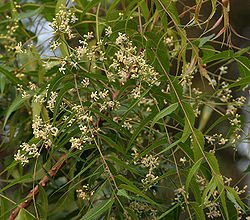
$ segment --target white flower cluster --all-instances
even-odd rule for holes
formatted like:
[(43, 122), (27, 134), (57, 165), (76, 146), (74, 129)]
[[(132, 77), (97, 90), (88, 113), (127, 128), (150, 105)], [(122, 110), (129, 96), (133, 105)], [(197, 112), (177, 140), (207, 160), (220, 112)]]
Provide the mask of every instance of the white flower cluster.
[(203, 191), (206, 187), (206, 183), (207, 185), (206, 181), (207, 180), (203, 177), (197, 174), (196, 177), (196, 181), (199, 185), (200, 190)]
[(246, 100), (246, 98), (247, 97), (241, 96), (237, 98), (232, 100), (231, 104), (229, 104), (227, 108), (226, 115), (231, 116), (235, 116), (237, 111), (239, 107), (241, 107), (245, 104)]
[(240, 115), (238, 114), (237, 113), (233, 119), (229, 119), (231, 125), (239, 129), (240, 129), (241, 122), (240, 119)]
[(164, 37), (164, 41), (163, 42), (169, 47), (173, 47), (174, 45), (174, 40), (173, 36), (166, 36), (168, 37)]
[(200, 107), (202, 104), (200, 101), (202, 93), (199, 88), (192, 88), (192, 99), (190, 103), (191, 105), (194, 110), (195, 117), (199, 117), (199, 116), (201, 113)]
[(132, 43), (129, 39), (126, 34), (119, 32), (115, 42), (119, 49), (116, 52), (112, 62), (107, 73), (107, 76), (110, 81), (118, 80), (122, 85), (129, 79), (137, 79), (140, 83), (144, 82), (150, 85), (160, 85), (159, 77), (159, 73), (155, 71), (153, 67), (147, 63), (145, 56), (145, 51), (137, 51), (136, 47), (133, 47)]
[(211, 136), (208, 135), (205, 137), (208, 143), (212, 145), (218, 144), (221, 145), (225, 145), (229, 140), (225, 138), (224, 138), (222, 134), (215, 134)]
[(156, 157), (155, 157), (151, 155), (147, 155), (141, 159), (141, 163), (144, 167), (149, 168), (150, 172), (151, 171), (159, 166), (159, 162), (158, 159), (160, 158)]
[(219, 73), (217, 78), (217, 82), (214, 78), (213, 81), (215, 82), (214, 86), (216, 86), (221, 80), (223, 75), (226, 74), (227, 74), (228, 70), (228, 67), (226, 66), (221, 66), (219, 69)]
[(51, 41), (50, 43), (50, 47), (51, 51), (55, 51), (61, 44), (60, 42), (56, 41)]
[(105, 89), (101, 91), (95, 91), (91, 93), (91, 98), (94, 104), (98, 106), (99, 106), (100, 113), (106, 110), (114, 110), (114, 109), (119, 107), (120, 105), (118, 101), (114, 100), (115, 101), (111, 100), (111, 99), (109, 95), (109, 90)]
[(157, 183), (158, 176), (155, 176), (154, 171), (159, 165), (158, 157), (155, 157), (151, 155), (147, 155), (140, 160), (140, 164), (144, 167), (148, 168), (148, 173), (147, 173), (145, 178), (141, 180), (144, 186), (145, 186), (145, 190), (147, 190), (151, 188), (151, 187)]
[(31, 91), (33, 91), (37, 90), (38, 87), (37, 86), (35, 83), (29, 82), (29, 86), (28, 86)]
[(76, 191), (77, 193), (77, 197), (83, 200), (90, 200), (91, 196), (93, 196), (94, 192), (93, 189), (91, 192), (89, 189), (89, 185), (87, 184), (88, 185), (83, 185), (81, 189), (77, 189)]
[(207, 201), (205, 205), (205, 207), (209, 210), (206, 213), (207, 217), (210, 218), (216, 218), (221, 216), (220, 210), (217, 208), (220, 207), (220, 206), (218, 202), (211, 201)]
[(30, 94), (25, 90), (24, 90), (22, 85), (18, 84), (17, 86), (17, 90), (21, 93), (21, 97), (24, 99), (26, 99), (30, 98)]
[(184, 201), (189, 198), (189, 196), (188, 191), (187, 193), (184, 186), (181, 187), (175, 190), (175, 196), (174, 201), (181, 204), (181, 207), (184, 208), (182, 205), (183, 201)]
[[(12, 19), (11, 17), (7, 17), (8, 20), (9, 18), (12, 22), (12, 23), (6, 26), (7, 33), (6, 37), (13, 37), (13, 36), (18, 28), (19, 27), (18, 22), (18, 20), (16, 19)], [(15, 40), (15, 38), (11, 38), (13, 39), (9, 38), (12, 40)]]
[(89, 78), (86, 78), (86, 77), (82, 80), (81, 85), (85, 88), (87, 88), (89, 86), (90, 82)]
[(88, 50), (88, 44), (86, 39), (84, 40), (79, 40), (79, 44), (81, 44), (77, 47), (75, 49), (76, 56), (78, 60), (81, 60), (83, 56), (87, 54)]
[(16, 53), (18, 54), (23, 53), (24, 53), (23, 49), (21, 48), (23, 47), (22, 42), (19, 42), (14, 48)]
[(83, 146), (83, 141), (79, 138), (77, 138), (71, 137), (70, 141), (71, 143), (71, 148), (74, 149), (82, 150)]
[[(22, 44), (17, 42), (17, 40), (15, 36), (17, 29), (19, 28), (18, 19), (12, 18), (10, 16), (6, 16), (6, 20), (10, 23), (6, 25), (6, 30), (7, 32), (3, 34), (1, 32), (0, 36), (1, 44), (3, 44), (5, 48), (8, 52), (12, 51), (16, 53), (21, 53), (22, 51), (22, 47), (21, 49)], [(14, 7), (13, 10), (16, 10), (15, 5), (14, 3)]]
[(130, 208), (136, 212), (139, 216), (139, 217), (146, 216), (144, 215), (149, 214), (152, 218), (149, 219), (156, 219), (157, 211), (157, 210), (148, 204), (142, 202), (136, 201), (132, 201), (129, 206)]
[(218, 94), (217, 92), (217, 96), (222, 102), (226, 103), (230, 102), (231, 98), (233, 97), (231, 93), (232, 93), (232, 90), (228, 88), (229, 84), (224, 81), (221, 84), (221, 90), (219, 90)]
[(194, 74), (198, 71), (196, 66), (194, 65), (189, 64), (191, 63), (185, 63), (187, 64), (183, 65), (182, 70), (182, 74), (180, 76), (181, 81), (181, 85), (186, 88), (186, 87), (190, 87), (192, 85), (192, 81), (194, 77)]
[(68, 57), (67, 56), (65, 57), (61, 60), (60, 59), (60, 63), (59, 72), (63, 72), (61, 73), (65, 74), (66, 67), (64, 66), (66, 66)]
[(233, 129), (233, 134), (231, 139), (231, 143), (234, 144), (234, 149), (237, 150), (236, 145), (237, 141), (239, 141), (241, 137), (240, 133), (241, 133), (242, 128), (240, 127), (242, 127), (242, 123), (240, 119), (240, 115), (236, 113), (235, 115), (230, 118), (229, 117), (229, 122), (230, 124)]
[(135, 99), (140, 98), (141, 94), (141, 87), (139, 86), (135, 87), (131, 92), (132, 99), (133, 98)]
[(56, 137), (57, 136), (59, 131), (58, 130), (57, 128), (48, 123), (44, 123), (40, 116), (36, 116), (32, 123), (32, 127), (34, 136), (39, 139), (42, 140), (45, 147), (50, 147), (52, 144), (51, 136), (52, 138), (52, 136)]
[[(70, 127), (74, 122), (78, 124), (77, 125), (80, 131), (80, 137), (72, 137), (70, 140), (72, 149), (76, 149), (80, 150), (83, 148), (84, 144), (91, 144), (95, 136), (100, 130), (95, 124), (93, 116), (92, 116), (90, 111), (80, 105), (74, 105), (72, 109), (75, 113), (74, 117), (73, 117), (67, 122)], [(69, 117), (65, 115), (64, 119), (65, 123), (69, 118)]]
[(105, 30), (105, 36), (110, 37), (112, 33), (112, 29), (109, 25)]
[[(42, 104), (46, 102), (46, 98), (48, 98), (46, 108), (50, 109), (53, 112), (55, 105), (58, 94), (57, 92), (53, 91), (50, 92), (50, 96), (48, 96), (48, 89), (50, 85), (48, 85), (45, 91), (44, 91), (39, 94), (34, 94), (33, 97), (33, 101), (34, 103), (38, 103)], [(29, 98), (31, 95), (26, 91), (22, 89), (22, 87), (21, 85), (18, 89), (21, 93), (23, 98)], [(38, 89), (36, 85), (31, 83), (29, 86), (31, 90), (35, 90)]]
[(227, 73), (228, 69), (228, 67), (226, 66), (222, 66), (219, 68), (220, 72), (219, 75), (222, 75)]
[(74, 122), (76, 121), (75, 117), (70, 118), (70, 116), (64, 115), (63, 118), (63, 122), (67, 124), (66, 126), (69, 127), (71, 127)]
[(151, 107), (155, 105), (157, 102), (157, 101), (151, 98), (146, 97), (142, 97), (144, 98), (141, 98), (138, 104), (138, 106), (139, 106), (143, 105), (146, 109), (146, 112), (150, 112), (152, 111)]
[[(83, 36), (83, 40), (79, 40), (79, 46), (74, 48), (74, 55), (72, 52), (72, 56), (76, 58), (78, 60), (83, 60), (84, 56), (85, 57), (91, 62), (93, 61), (97, 61), (104, 62), (102, 61), (106, 60), (105, 53), (102, 49), (103, 41), (102, 39), (95, 44), (93, 46), (91, 42), (91, 44), (90, 45), (88, 41), (94, 38), (93, 32), (88, 32), (87, 34)], [(93, 68), (97, 68), (97, 66), (93, 64)]]
[(130, 118), (125, 118), (127, 119), (123, 122), (122, 127), (127, 129), (131, 131), (133, 131), (133, 127), (131, 123), (132, 119)]
[(46, 94), (42, 93), (44, 94), (35, 94), (33, 97), (33, 99), (34, 103), (38, 103), (43, 104), (46, 100), (47, 92)]
[(76, 36), (73, 34), (70, 26), (75, 23), (78, 19), (75, 14), (75, 13), (63, 6), (60, 6), (59, 10), (56, 14), (55, 18), (53, 18), (53, 21), (51, 25), (55, 32), (53, 33), (57, 33), (62, 34), (60, 33), (67, 34), (69, 38), (70, 39), (71, 39)]
[[(216, 95), (220, 100), (222, 102), (226, 104), (227, 104), (226, 114), (228, 117), (229, 122), (231, 126), (231, 128), (233, 128), (231, 140), (230, 140), (233, 145), (234, 145), (234, 149), (236, 150), (236, 144), (238, 140), (239, 140), (241, 136), (240, 134), (242, 129), (241, 128), (242, 124), (240, 119), (240, 115), (237, 113), (238, 109), (244, 105), (246, 101), (246, 97), (242, 96), (235, 98), (233, 98), (232, 91), (229, 87), (228, 83), (224, 81), (222, 81), (220, 85), (220, 89)], [(219, 145), (224, 145), (227, 141), (228, 143), (228, 139), (222, 138), (221, 134), (220, 136), (209, 136), (205, 137), (210, 144), (214, 144), (214, 142), (219, 143)], [(220, 69), (220, 76), (227, 73), (227, 67), (222, 66)], [(217, 140), (215, 139), (219, 139), (219, 141)]]
[(249, 187), (246, 185), (241, 189), (237, 186), (234, 187), (234, 188), (238, 195), (244, 194), (246, 191), (246, 189)]
[(46, 107), (48, 108), (53, 112), (55, 106), (57, 95), (58, 97), (58, 93), (53, 91), (52, 91), (50, 95), (50, 98), (47, 102), (47, 106)]
[(36, 144), (32, 144), (30, 145), (27, 143), (22, 143), (20, 146), (20, 148), (14, 156), (14, 160), (19, 161), (20, 161), (23, 166), (28, 163), (29, 163), (29, 158), (32, 158), (39, 157), (40, 153), (39, 154), (38, 148)]

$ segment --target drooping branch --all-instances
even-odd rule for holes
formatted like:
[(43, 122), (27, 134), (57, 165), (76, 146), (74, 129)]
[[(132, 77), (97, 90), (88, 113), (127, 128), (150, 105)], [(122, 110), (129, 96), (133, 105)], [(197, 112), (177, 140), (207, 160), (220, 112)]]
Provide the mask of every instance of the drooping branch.
[(34, 198), (38, 195), (39, 191), (39, 185), (42, 187), (45, 187), (48, 182), (50, 177), (54, 177), (62, 166), (63, 166), (68, 156), (68, 154), (63, 154), (65, 155), (62, 155), (53, 167), (49, 170), (48, 175), (46, 175), (40, 180), (39, 184), (35, 186), (28, 194), (25, 201), (18, 205), (18, 207), (13, 211), (11, 213), (9, 217), (9, 220), (14, 220), (17, 216), (20, 210), (29, 206), (33, 199)]

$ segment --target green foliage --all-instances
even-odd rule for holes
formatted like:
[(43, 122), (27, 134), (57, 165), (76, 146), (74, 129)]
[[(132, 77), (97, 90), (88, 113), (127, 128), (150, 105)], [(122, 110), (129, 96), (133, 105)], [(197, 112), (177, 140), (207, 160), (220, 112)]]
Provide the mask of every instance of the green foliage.
[[(71, 5), (67, 0), (47, 1), (20, 2), (8, 1), (0, 4), (0, 51), (0, 90), (1, 162), (0, 219), (7, 219), (19, 204), (25, 205), (12, 219), (180, 219), (202, 219), (218, 217), (224, 219), (236, 219), (247, 215), (249, 211), (244, 194), (247, 188), (234, 186), (229, 182), (237, 183), (237, 179), (231, 180), (224, 171), (219, 154), (224, 148), (235, 152), (242, 138), (244, 119), (242, 109), (248, 108), (243, 92), (250, 81), (249, 75), (250, 71), (249, 48), (233, 50), (234, 46), (217, 38), (222, 34), (226, 36), (229, 26), (225, 8), (223, 8), (224, 23), (223, 29), (217, 33), (214, 26), (207, 30), (207, 25), (216, 24), (215, 14), (221, 13), (220, 6), (216, 0), (210, 0), (211, 8), (206, 19), (201, 16), (203, 1), (198, 0), (194, 6), (195, 12), (182, 10), (176, 1), (165, 0), (143, 1), (101, 1), (75, 0)], [(38, 29), (49, 22), (51, 28), (47, 34), (49, 38), (42, 46)], [(230, 76), (228, 67), (236, 62), (240, 76)], [(183, 12), (193, 17), (186, 24), (182, 19)], [(192, 28), (197, 28), (198, 35), (190, 38)], [(29, 198), (25, 204), (27, 193), (33, 189), (34, 195), (27, 194)], [(214, 46), (219, 42), (219, 47)]]

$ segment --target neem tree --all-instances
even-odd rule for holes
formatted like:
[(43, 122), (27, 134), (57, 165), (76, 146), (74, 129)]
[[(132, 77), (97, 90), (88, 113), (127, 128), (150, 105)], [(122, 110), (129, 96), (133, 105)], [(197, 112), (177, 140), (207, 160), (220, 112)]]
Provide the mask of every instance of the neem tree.
[[(248, 214), (247, 201), (244, 197), (245, 187), (241, 188), (230, 183), (237, 181), (222, 173), (218, 162), (217, 151), (226, 148), (236, 150), (243, 137), (241, 108), (246, 108), (244, 90), (250, 81), (249, 74), (250, 62), (247, 58), (248, 49), (238, 49), (230, 43), (231, 30), (228, 13), (229, 2), (224, 0), (197, 1), (193, 6), (177, 10), (175, 5), (183, 3), (172, 0), (101, 1), (77, 0), (70, 2), (65, 0), (23, 2), (6, 1), (0, 4), (1, 30), (0, 40), (1, 54), (0, 60), (1, 116), (2, 135), (1, 156), (1, 219), (177, 219), (204, 219), (209, 218), (238, 219)], [(49, 39), (50, 48), (45, 48), (38, 42), (39, 32), (35, 27), (45, 26), (49, 22), (51, 28), (45, 36), (54, 36)], [(240, 75), (233, 78), (228, 75), (227, 67), (234, 62), (238, 64)], [(200, 10), (209, 5), (210, 10), (208, 15), (201, 15)], [(181, 23), (182, 16), (191, 16), (188, 23)], [(195, 28), (198, 32), (189, 36), (190, 30)]]

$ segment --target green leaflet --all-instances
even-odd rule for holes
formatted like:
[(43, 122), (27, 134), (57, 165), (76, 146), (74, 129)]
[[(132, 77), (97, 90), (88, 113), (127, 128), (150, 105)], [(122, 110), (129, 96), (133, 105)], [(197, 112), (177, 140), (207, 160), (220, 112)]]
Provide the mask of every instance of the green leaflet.
[(242, 202), (240, 197), (237, 192), (236, 192), (234, 188), (227, 186), (225, 186), (226, 190), (227, 190), (226, 193), (228, 199), (233, 203), (235, 207), (239, 208), (244, 211), (245, 211), (245, 209), (246, 205)]
[(5, 115), (5, 118), (3, 126), (4, 128), (8, 120), (12, 113), (19, 109), (23, 104), (25, 101), (25, 99), (20, 96), (17, 96), (11, 104), (8, 109)]
[(250, 72), (250, 60), (246, 57), (241, 56), (234, 59), (236, 60), (238, 66), (241, 77), (244, 77), (249, 76)]
[(145, 126), (150, 122), (154, 115), (154, 113), (151, 114), (142, 121), (139, 126), (135, 131), (132, 136), (128, 144), (126, 151), (128, 151), (130, 149), (137, 137), (144, 128), (145, 130)]
[(167, 151), (168, 151), (179, 143), (181, 140), (178, 140), (169, 145), (164, 149), (160, 152), (157, 154), (161, 154)]
[(25, 211), (26, 210), (22, 208), (19, 212), (18, 216), (14, 219), (17, 220), (33, 220), (36, 218), (34, 218), (29, 214)]
[(5, 85), (9, 82), (8, 81), (5, 76), (6, 75), (0, 74), (0, 91), (2, 96), (5, 89)]
[(129, 113), (129, 112), (133, 110), (134, 108), (140, 101), (145, 95), (146, 97), (146, 95), (151, 89), (151, 87), (149, 87), (141, 96), (141, 97), (132, 102), (132, 103), (128, 108), (126, 112), (124, 114), (122, 118), (122, 121), (124, 121)]
[(133, 185), (130, 185), (122, 184), (118, 187), (124, 189), (133, 193), (140, 196), (145, 199), (150, 203), (153, 205), (157, 205), (157, 203), (145, 194), (139, 189)]
[(128, 164), (125, 164), (127, 163), (114, 156), (110, 156), (106, 159), (108, 160), (112, 163), (116, 164), (118, 166), (123, 167), (121, 168), (126, 169), (132, 173), (137, 174), (135, 175), (139, 175), (138, 171), (132, 166)]
[(223, 51), (211, 56), (207, 57), (205, 58), (207, 59), (203, 59), (204, 64), (205, 63), (208, 63), (213, 61), (222, 60), (228, 60), (232, 58), (233, 58), (234, 54), (232, 50), (226, 50), (228, 51)]
[(182, 142), (185, 142), (188, 138), (192, 132), (195, 121), (195, 116), (192, 108), (189, 103), (182, 102), (183, 110), (185, 117), (185, 123), (182, 136), (181, 139)]
[(74, 87), (74, 84), (71, 82), (67, 82), (64, 86), (60, 91), (57, 97), (54, 110), (54, 122), (56, 119), (56, 115), (58, 114), (60, 107), (62, 101), (65, 95), (70, 89)]
[(112, 197), (111, 199), (100, 201), (102, 202), (99, 202), (93, 206), (94, 207), (90, 209), (81, 219), (82, 220), (91, 220), (98, 219), (100, 217), (107, 211), (111, 208), (114, 201), (114, 200)]
[(0, 193), (1, 193), (13, 186), (17, 185), (15, 184), (24, 183), (29, 183), (33, 181), (32, 176), (32, 174), (27, 174), (22, 176), (18, 179), (14, 179), (16, 180), (10, 182), (9, 184), (4, 187), (0, 189)]
[(1, 65), (0, 66), (0, 73), (4, 74), (12, 83), (16, 85), (19, 84), (21, 85), (22, 83), (22, 81), (12, 74), (5, 66)]
[(124, 149), (125, 151), (124, 147), (123, 147), (112, 140), (107, 136), (100, 134), (97, 135), (102, 139), (102, 140), (108, 144), (108, 146), (112, 147), (118, 151), (119, 152), (123, 154), (125, 153)]
[(131, 197), (130, 197), (125, 189), (119, 189), (117, 193), (118, 196), (122, 196), (130, 200), (131, 200)]
[(159, 121), (161, 119), (167, 116), (168, 115), (169, 115), (177, 109), (178, 105), (178, 103), (173, 103), (175, 104), (172, 104), (169, 106), (165, 108), (158, 113), (156, 115), (153, 119), (151, 126), (151, 128), (153, 127), (155, 123)]
[(127, 184), (121, 184), (119, 187), (119, 188), (124, 189), (128, 191), (132, 192), (137, 195), (138, 195), (147, 200), (150, 204), (154, 205), (158, 205), (157, 203), (144, 193), (129, 180), (120, 175), (119, 174), (116, 178), (122, 181), (123, 182)]
[(191, 202), (190, 204), (193, 209), (194, 209), (196, 217), (196, 219), (202, 220), (206, 220), (206, 219), (203, 208), (202, 207), (200, 204), (201, 203)]
[(39, 192), (38, 197), (36, 200), (39, 214), (39, 219), (44, 220), (48, 219), (47, 218), (49, 209), (48, 204), (48, 197), (46, 192), (44, 188), (39, 185), (38, 184), (39, 188)]
[(193, 141), (192, 142), (194, 157), (195, 161), (197, 161), (201, 158), (203, 158), (205, 141), (204, 136), (201, 131), (200, 131), (196, 129), (194, 129), (194, 132), (192, 136)]
[(192, 178), (195, 177), (195, 176), (197, 173), (203, 160), (201, 157), (192, 167), (190, 170), (186, 179), (186, 189), (188, 192), (189, 185), (191, 181)]
[[(154, 149), (159, 147), (163, 145), (166, 145), (167, 141), (168, 141), (166, 137), (162, 137), (164, 138), (161, 138), (155, 141), (148, 147), (142, 152), (140, 154), (141, 157), (145, 156), (146, 154)], [(164, 152), (159, 152), (162, 153)]]
[(206, 158), (209, 163), (209, 165), (213, 172), (215, 172), (215, 174), (220, 175), (220, 170), (218, 161), (215, 155), (211, 153), (207, 152), (205, 154)]
[(179, 204), (176, 204), (171, 207), (166, 211), (158, 217), (157, 216), (157, 220), (159, 220), (163, 218), (169, 214), (177, 208), (179, 207)]

